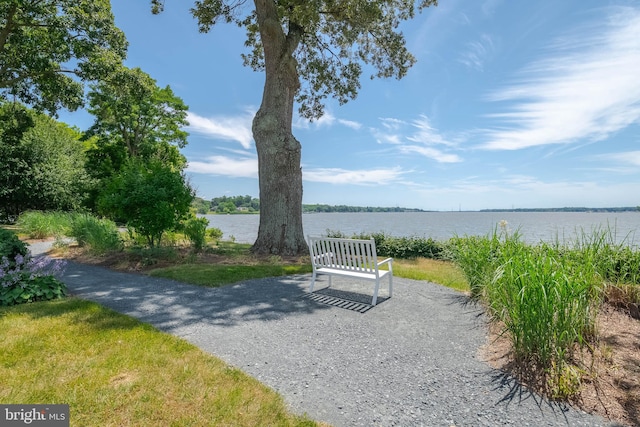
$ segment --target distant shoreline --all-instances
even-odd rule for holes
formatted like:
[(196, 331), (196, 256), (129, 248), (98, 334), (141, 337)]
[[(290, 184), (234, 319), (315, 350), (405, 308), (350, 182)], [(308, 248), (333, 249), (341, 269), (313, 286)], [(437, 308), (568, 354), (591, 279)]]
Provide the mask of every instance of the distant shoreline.
[[(465, 210), (459, 211), (443, 211), (425, 210), (413, 208), (404, 208), (396, 207), (392, 208), (378, 207), (340, 206), (320, 205), (303, 205), (303, 214), (328, 213), (402, 213), (410, 212), (429, 213), (446, 212), (444, 213), (457, 212), (486, 212), (508, 213), (563, 212), (605, 213), (628, 212), (640, 212), (640, 207), (611, 207), (599, 208), (577, 207), (551, 208), (524, 208), (502, 209)], [(259, 214), (259, 211), (247, 212), (249, 211), (237, 211), (235, 212), (223, 212), (225, 213), (210, 212), (207, 214), (214, 215), (246, 215)], [(315, 207), (308, 210), (307, 206)], [(316, 208), (322, 206), (321, 210)]]
[(618, 212), (640, 212), (640, 207), (611, 207), (599, 208), (577, 207), (566, 207), (562, 208), (524, 208), (502, 209), (485, 209), (477, 211), (479, 212), (597, 212), (605, 213)]

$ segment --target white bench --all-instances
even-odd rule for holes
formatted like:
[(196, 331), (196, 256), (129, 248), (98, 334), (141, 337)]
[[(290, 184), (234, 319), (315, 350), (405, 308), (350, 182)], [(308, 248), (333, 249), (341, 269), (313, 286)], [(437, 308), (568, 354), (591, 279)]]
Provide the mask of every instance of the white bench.
[[(310, 286), (309, 292), (313, 292), (316, 278), (318, 274), (329, 274), (329, 286), (331, 286), (331, 279), (333, 275), (345, 276), (376, 281), (371, 305), (376, 306), (380, 281), (386, 275), (389, 279), (389, 297), (392, 297), (392, 264), (393, 258), (388, 258), (378, 263), (374, 239), (366, 240), (318, 237), (308, 237), (308, 242), (313, 269), (313, 274)], [(383, 270), (379, 267), (388, 264), (388, 269)]]

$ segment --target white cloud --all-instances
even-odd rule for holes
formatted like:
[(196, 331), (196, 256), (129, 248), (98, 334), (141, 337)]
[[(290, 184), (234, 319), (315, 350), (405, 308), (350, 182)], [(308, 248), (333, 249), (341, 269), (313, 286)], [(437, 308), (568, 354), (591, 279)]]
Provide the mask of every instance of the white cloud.
[(640, 151), (631, 151), (629, 152), (613, 153), (601, 156), (602, 158), (625, 164), (636, 166), (640, 166)]
[(489, 116), (500, 120), (497, 129), (487, 131), (488, 140), (481, 148), (493, 150), (513, 150), (542, 145), (572, 143), (581, 139), (598, 141), (631, 124), (640, 122), (640, 79), (637, 74), (640, 69), (640, 9), (622, 8), (608, 16), (608, 20), (600, 18), (587, 27), (558, 41), (551, 47), (553, 52), (549, 58), (535, 62), (525, 70), (522, 81), (489, 96), (492, 101), (510, 101), (515, 102), (510, 111)]
[(303, 129), (309, 129), (312, 125), (316, 128), (327, 127), (331, 127), (338, 124), (348, 127), (355, 130), (359, 130), (362, 126), (362, 124), (358, 122), (349, 120), (341, 119), (336, 118), (329, 110), (325, 110), (323, 116), (313, 121), (298, 116), (293, 125), (294, 128)]
[(346, 120), (342, 119), (338, 119), (338, 122), (343, 125), (352, 129), (357, 130), (361, 129), (362, 128), (362, 124), (358, 122), (354, 121)]
[(466, 49), (461, 54), (457, 60), (469, 68), (475, 69), (479, 71), (483, 70), (485, 61), (490, 57), (494, 50), (494, 46), (492, 38), (487, 34), (482, 34), (478, 40), (470, 42), (466, 45)]
[(250, 157), (238, 159), (225, 156), (211, 156), (202, 161), (190, 161), (186, 170), (191, 173), (236, 177), (258, 178), (258, 158)]
[(252, 122), (255, 112), (248, 110), (244, 114), (237, 116), (216, 116), (208, 118), (200, 116), (192, 112), (188, 112), (187, 119), (189, 123), (188, 130), (192, 132), (201, 134), (211, 138), (235, 141), (239, 142), (245, 149), (251, 148), (253, 139), (252, 136)]
[(430, 147), (410, 145), (400, 146), (400, 152), (407, 154), (414, 153), (418, 154), (436, 161), (439, 163), (457, 163), (462, 161), (462, 158), (455, 154), (449, 154), (437, 149)]
[(303, 179), (307, 181), (328, 183), (335, 184), (375, 185), (386, 185), (395, 182), (405, 173), (401, 169), (397, 168), (386, 168), (366, 170), (349, 170), (337, 168), (329, 168), (303, 169)]
[(422, 114), (420, 117), (412, 122), (412, 126), (418, 130), (406, 138), (414, 142), (418, 142), (429, 145), (443, 145), (451, 147), (456, 146), (456, 143), (440, 134), (437, 129), (431, 126), (430, 118)]
[(449, 153), (439, 148), (434, 148), (434, 146), (440, 146), (445, 147), (450, 150), (455, 149), (457, 145), (457, 141), (446, 137), (431, 125), (429, 118), (422, 114), (418, 119), (414, 120), (410, 123), (401, 120), (389, 118), (381, 119), (383, 129), (372, 129), (371, 131), (377, 142), (381, 144), (385, 143), (395, 145), (397, 145), (397, 150), (402, 154), (418, 154), (441, 163), (455, 163), (463, 161), (457, 154)]

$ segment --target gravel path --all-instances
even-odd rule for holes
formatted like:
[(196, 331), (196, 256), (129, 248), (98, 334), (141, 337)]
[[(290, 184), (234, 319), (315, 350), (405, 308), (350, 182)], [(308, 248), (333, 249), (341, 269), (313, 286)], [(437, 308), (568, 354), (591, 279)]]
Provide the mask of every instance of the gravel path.
[(63, 279), (75, 296), (91, 300), (151, 324), (161, 330), (183, 338), (246, 372), (279, 392), (293, 411), (338, 426), (612, 426), (603, 419), (565, 406), (549, 403), (520, 386), (511, 378), (478, 359), (478, 348), (485, 343), (487, 331), (483, 313), (459, 293), (431, 283), (394, 278), (394, 297), (387, 300), (386, 287), (381, 288), (380, 304), (367, 310), (364, 304), (347, 309), (335, 306), (346, 297), (369, 301), (372, 287), (334, 278), (332, 289), (326, 289), (326, 281), (320, 280), (313, 295), (306, 293), (310, 274), (248, 281), (216, 289), (201, 288), (168, 280), (115, 272), (100, 268), (69, 262)]

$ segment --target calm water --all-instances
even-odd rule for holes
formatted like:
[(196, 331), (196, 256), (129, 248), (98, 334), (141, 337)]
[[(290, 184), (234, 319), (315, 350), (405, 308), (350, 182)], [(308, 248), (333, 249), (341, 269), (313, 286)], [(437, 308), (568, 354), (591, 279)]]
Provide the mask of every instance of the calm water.
[[(640, 212), (602, 213), (568, 212), (537, 212), (531, 213), (509, 212), (498, 213), (492, 212), (409, 212), (405, 213), (319, 213), (303, 215), (304, 235), (324, 235), (327, 230), (340, 231), (349, 236), (360, 233), (383, 232), (395, 236), (408, 236), (429, 237), (439, 240), (446, 240), (456, 235), (485, 235), (491, 232), (501, 220), (506, 220), (510, 230), (518, 230), (527, 242), (536, 243), (541, 241), (570, 240), (578, 233), (589, 232), (598, 227), (609, 227), (614, 230), (618, 241), (627, 239), (627, 243), (637, 244), (640, 237)], [(228, 239), (232, 236), (240, 243), (253, 243), (258, 235), (259, 215), (206, 215), (211, 227), (216, 227), (222, 230), (224, 234), (223, 239)]]

